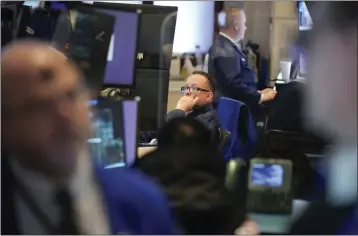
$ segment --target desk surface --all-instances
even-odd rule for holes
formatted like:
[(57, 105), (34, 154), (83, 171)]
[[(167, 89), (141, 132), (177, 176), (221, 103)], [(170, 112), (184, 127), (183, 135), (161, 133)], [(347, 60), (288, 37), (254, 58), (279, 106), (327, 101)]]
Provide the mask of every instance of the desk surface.
[(151, 146), (149, 147), (138, 147), (137, 150), (137, 154), (138, 158), (142, 158), (145, 155), (155, 150), (156, 150), (157, 147), (155, 146)]

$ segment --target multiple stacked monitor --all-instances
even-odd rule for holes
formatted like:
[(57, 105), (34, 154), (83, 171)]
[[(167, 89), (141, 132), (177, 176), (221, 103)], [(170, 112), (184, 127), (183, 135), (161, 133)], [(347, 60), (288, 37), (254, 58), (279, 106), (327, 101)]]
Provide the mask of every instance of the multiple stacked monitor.
[[(25, 38), (34, 38), (45, 41), (50, 42), (52, 46), (69, 56), (82, 70), (87, 80), (87, 84), (93, 95), (90, 104), (96, 108), (92, 114), (94, 133), (89, 142), (97, 162), (102, 164), (108, 168), (130, 165), (134, 162), (137, 152), (137, 132), (142, 131), (156, 131), (164, 122), (167, 110), (167, 105), (171, 56), (172, 52), (165, 51), (166, 46), (173, 44), (176, 21), (177, 7), (170, 7), (149, 5), (94, 2), (92, 3), (56, 1), (27, 1), (15, 3), (15, 7), (11, 9), (2, 8), (2, 12), (10, 13), (8, 19), (2, 19), (2, 32), (4, 24), (12, 35), (2, 46), (14, 39)], [(117, 92), (115, 98), (103, 97), (101, 91), (111, 89)]]

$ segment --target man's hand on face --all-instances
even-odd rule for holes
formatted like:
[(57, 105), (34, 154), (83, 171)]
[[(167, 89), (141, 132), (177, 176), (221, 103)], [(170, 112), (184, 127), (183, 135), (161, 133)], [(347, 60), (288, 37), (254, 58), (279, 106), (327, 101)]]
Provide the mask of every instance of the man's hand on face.
[(188, 112), (191, 111), (196, 104), (198, 100), (198, 97), (192, 98), (194, 97), (188, 96), (182, 96), (177, 103), (176, 109), (183, 110), (184, 112)]

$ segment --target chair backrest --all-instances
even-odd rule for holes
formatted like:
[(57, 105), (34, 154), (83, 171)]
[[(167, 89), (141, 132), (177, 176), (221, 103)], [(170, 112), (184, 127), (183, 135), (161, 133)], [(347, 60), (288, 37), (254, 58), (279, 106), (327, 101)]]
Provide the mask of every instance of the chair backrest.
[(322, 140), (317, 137), (308, 134), (291, 132), (279, 130), (268, 130), (265, 135), (265, 141), (266, 141), (265, 145), (269, 152), (281, 151), (286, 152), (284, 151), (291, 152), (299, 152), (305, 154), (323, 154), (327, 144)]
[(239, 157), (244, 159), (249, 158), (249, 153), (251, 148), (256, 144), (257, 140), (257, 136), (254, 122), (252, 118), (249, 110), (245, 104), (237, 100), (232, 99), (224, 97), (221, 97), (218, 102), (217, 111), (221, 129), (225, 129), (231, 133), (229, 140), (226, 145), (222, 149), (222, 153), (226, 160)]
[[(268, 130), (265, 135), (265, 143), (264, 152), (271, 155), (277, 155), (282, 158), (291, 160), (293, 164), (294, 172), (293, 184), (295, 197), (300, 198), (310, 198), (312, 194), (311, 193), (323, 188), (323, 181), (313, 166), (317, 165), (318, 159), (309, 157), (308, 153), (316, 155), (323, 154), (326, 145), (318, 138), (306, 134), (289, 132), (278, 130)], [(319, 187), (314, 185), (320, 183)]]
[(228, 141), (231, 135), (231, 132), (225, 129), (221, 129), (219, 130), (220, 132), (220, 137), (219, 146), (218, 144), (219, 149), (223, 148)]

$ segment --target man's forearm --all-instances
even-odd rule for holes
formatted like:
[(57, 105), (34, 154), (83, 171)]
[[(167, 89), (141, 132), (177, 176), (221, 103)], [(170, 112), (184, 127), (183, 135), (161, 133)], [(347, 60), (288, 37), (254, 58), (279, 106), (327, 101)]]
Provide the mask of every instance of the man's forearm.
[(171, 111), (167, 114), (167, 122), (169, 122), (171, 120), (178, 118), (182, 118), (186, 116), (186, 114), (183, 110), (177, 109), (175, 109)]

